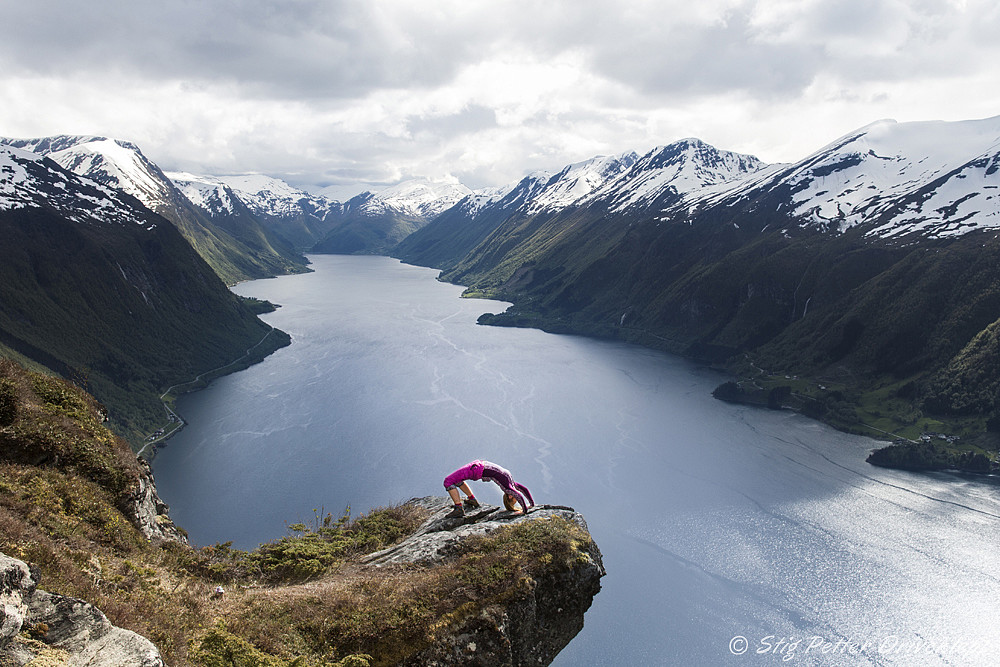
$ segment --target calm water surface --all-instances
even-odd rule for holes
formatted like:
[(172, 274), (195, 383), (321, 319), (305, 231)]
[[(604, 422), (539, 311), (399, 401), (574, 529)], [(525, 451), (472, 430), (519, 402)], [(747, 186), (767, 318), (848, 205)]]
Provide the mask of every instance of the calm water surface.
[[(153, 461), (159, 489), (174, 518), (200, 546), (230, 540), (244, 549), (285, 534), (285, 524), (312, 519), (314, 510), (358, 512), (418, 496), (443, 493), (442, 478), (472, 458), (488, 458), (512, 470), (541, 503), (571, 505), (584, 513), (609, 571), (581, 633), (557, 659), (556, 665), (730, 665), (769, 664), (978, 665), (995, 663), (1000, 655), (1000, 488), (987, 482), (944, 475), (917, 475), (871, 467), (863, 461), (874, 441), (839, 433), (795, 415), (723, 404), (709, 396), (720, 376), (676, 358), (631, 346), (535, 331), (477, 326), (478, 314), (503, 310), (505, 303), (458, 299), (461, 288), (435, 281), (437, 272), (382, 257), (315, 256), (314, 273), (242, 284), (236, 291), (284, 305), (264, 319), (293, 336), (293, 344), (261, 363), (180, 400), (180, 411), (190, 423)], [(477, 494), (497, 503), (495, 487), (475, 483)]]

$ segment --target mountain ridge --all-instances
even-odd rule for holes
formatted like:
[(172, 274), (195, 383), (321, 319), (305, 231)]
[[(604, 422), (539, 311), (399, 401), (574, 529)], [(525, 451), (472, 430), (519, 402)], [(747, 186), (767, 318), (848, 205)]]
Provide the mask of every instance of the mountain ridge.
[(306, 261), (285, 243), (274, 237), (250, 216), (221, 228), (196, 209), (155, 164), (145, 157), (136, 145), (130, 142), (98, 136), (74, 135), (59, 135), (51, 137), (28, 139), (0, 138), (0, 143), (49, 157), (70, 171), (110, 187), (119, 189), (135, 197), (148, 208), (168, 219), (228, 284), (250, 279), (306, 271)]
[[(49, 367), (53, 371), (90, 387), (111, 409), (109, 416), (117, 431), (136, 441), (145, 430), (162, 420), (163, 409), (157, 397), (165, 387), (236, 359), (271, 330), (236, 296), (172, 224), (127, 193), (70, 172), (47, 157), (0, 144), (0, 231), (5, 241), (0, 247), (0, 343)], [(261, 357), (289, 342), (286, 334), (277, 334), (258, 350)]]
[[(793, 164), (765, 165), (751, 156), (729, 162), (728, 174), (714, 174), (725, 153), (700, 142), (684, 140), (646, 154), (646, 165), (659, 167), (648, 191), (637, 177), (644, 160), (568, 207), (530, 213), (516, 207), (458, 205), (400, 244), (393, 253), (405, 261), (442, 268), (442, 279), (467, 286), (466, 294), (512, 301), (507, 313), (483, 316), (479, 321), (622, 339), (727, 366), (749, 383), (755, 370), (745, 363), (748, 354), (758, 367), (774, 369), (774, 384), (784, 375), (826, 378), (799, 392), (834, 424), (850, 429), (870, 423), (911, 438), (946, 421), (949, 428), (980, 435), (1000, 408), (996, 387), (978, 382), (964, 393), (986, 392), (976, 423), (958, 418), (959, 407), (972, 401), (940, 378), (945, 369), (984, 358), (983, 345), (956, 358), (975, 336), (1000, 318), (1000, 304), (993, 296), (1000, 288), (988, 266), (999, 259), (996, 239), (1000, 224), (1000, 117), (972, 121), (915, 123), (875, 122), (841, 137)], [(891, 406), (898, 419), (874, 416), (878, 403)], [(839, 398), (826, 397), (815, 387), (837, 384)], [(993, 344), (985, 356), (1000, 356)], [(949, 286), (959, 274), (965, 282)]]

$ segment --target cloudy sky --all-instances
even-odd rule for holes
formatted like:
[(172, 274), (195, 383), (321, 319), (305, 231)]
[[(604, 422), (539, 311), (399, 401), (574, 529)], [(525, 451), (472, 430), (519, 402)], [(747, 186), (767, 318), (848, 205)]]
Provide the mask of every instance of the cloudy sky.
[(718, 147), (754, 154), (768, 162), (795, 161), (839, 136), (875, 120), (960, 120), (1000, 115), (1000, 3), (991, 0), (399, 0), (14, 0), (0, 3), (0, 136), (27, 137), (61, 134), (97, 134), (132, 140), (163, 169), (215, 174), (253, 172), (272, 174), (309, 190), (333, 184), (344, 196), (417, 177), (459, 180), (473, 188), (504, 184), (537, 169), (551, 170), (595, 155), (646, 150), (685, 137), (698, 137)]

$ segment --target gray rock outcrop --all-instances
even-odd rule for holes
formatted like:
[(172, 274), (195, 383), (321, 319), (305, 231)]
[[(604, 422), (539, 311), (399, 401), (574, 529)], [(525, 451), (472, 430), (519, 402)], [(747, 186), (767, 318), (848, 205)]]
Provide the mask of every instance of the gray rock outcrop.
[[(99, 609), (83, 601), (37, 589), (37, 578), (22, 561), (0, 554), (0, 601), (3, 617), (0, 621), (0, 664), (21, 667), (37, 659), (46, 664), (60, 664), (72, 667), (163, 667), (164, 663), (156, 647), (148, 640), (134, 632), (114, 626)], [(23, 635), (21, 630), (30, 630), (31, 638)]]
[(144, 459), (138, 458), (140, 476), (138, 484), (129, 500), (131, 507), (130, 517), (138, 529), (151, 541), (157, 541), (164, 540), (188, 543), (186, 536), (180, 531), (170, 518), (168, 513), (169, 507), (158, 495), (150, 466)]
[(35, 591), (35, 582), (27, 565), (22, 561), (0, 554), (0, 649), (20, 633), (28, 614), (28, 608), (25, 596), (30, 596)]
[[(599, 548), (591, 541), (571, 569), (536, 578), (526, 589), (514, 591), (502, 601), (489, 605), (452, 627), (437, 640), (404, 663), (413, 666), (493, 666), (549, 665), (555, 657), (583, 627), (585, 613), (600, 588), (600, 580), (605, 573)], [(526, 514), (516, 514), (499, 507), (484, 504), (480, 509), (469, 511), (464, 518), (449, 519), (444, 517), (452, 506), (446, 497), (429, 497), (410, 501), (435, 512), (412, 536), (395, 546), (369, 555), (364, 562), (376, 567), (393, 564), (441, 562), (457, 552), (462, 541), (473, 535), (485, 535), (502, 527), (546, 517), (557, 516), (577, 524), (586, 531), (587, 525), (582, 515), (569, 507), (542, 505), (533, 508)]]

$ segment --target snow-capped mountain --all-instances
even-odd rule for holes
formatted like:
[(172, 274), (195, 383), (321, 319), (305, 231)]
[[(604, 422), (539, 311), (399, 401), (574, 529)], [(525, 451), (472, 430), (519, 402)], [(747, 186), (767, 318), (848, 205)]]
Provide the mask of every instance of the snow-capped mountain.
[(151, 230), (157, 226), (153, 216), (131, 198), (124, 197), (120, 191), (66, 170), (56, 163), (37, 154), (11, 146), (0, 144), (0, 211), (34, 207), (57, 211), (67, 219), (76, 222), (130, 224), (142, 225)]
[(137, 198), (152, 210), (160, 212), (171, 206), (174, 197), (173, 186), (160, 169), (143, 155), (137, 146), (129, 142), (96, 136), (61, 136), (32, 139), (0, 139), (0, 142), (50, 158), (68, 170), (108, 186), (122, 190)]
[(628, 170), (639, 158), (633, 151), (622, 155), (610, 156), (600, 156), (581, 162), (569, 165), (550, 178), (543, 189), (531, 200), (526, 209), (527, 214), (556, 211), (584, 200), (595, 191)]
[[(330, 215), (343, 213), (345, 205), (336, 200), (302, 191), (279, 179), (261, 174), (249, 174), (210, 176), (181, 173), (167, 173), (168, 177), (197, 205), (210, 209), (231, 210), (231, 203), (220, 188), (226, 188), (237, 197), (256, 215), (272, 219), (291, 218), (301, 215), (308, 215), (321, 220)], [(368, 192), (351, 199), (353, 212), (372, 215), (396, 214), (429, 219), (450, 207), (473, 191), (457, 182), (438, 182), (425, 179), (418, 179), (403, 182), (378, 192)]]
[(459, 204), (470, 217), (492, 207), (528, 215), (556, 212), (571, 206), (584, 206), (602, 200), (614, 213), (634, 209), (638, 212), (671, 194), (675, 197), (698, 192), (707, 187), (736, 181), (767, 166), (755, 157), (717, 149), (697, 139), (685, 139), (650, 151), (640, 157), (635, 151), (609, 156), (599, 156), (566, 166), (557, 173), (535, 172), (516, 183), (490, 190), (477, 191)]
[(321, 196), (313, 195), (293, 187), (283, 180), (261, 174), (242, 174), (215, 176), (173, 172), (168, 172), (167, 176), (197, 205), (218, 213), (233, 212), (232, 195), (236, 196), (251, 212), (261, 218), (273, 220), (289, 219), (305, 215), (321, 220), (332, 212), (339, 212), (341, 203)]
[(222, 183), (209, 182), (208, 178), (187, 173), (179, 172), (167, 172), (166, 175), (190, 202), (207, 213), (213, 218), (225, 215), (231, 215), (235, 213), (237, 208), (236, 196), (228, 186)]
[(669, 195), (674, 198), (701, 191), (706, 188), (740, 180), (761, 170), (767, 165), (754, 156), (718, 149), (698, 139), (688, 138), (654, 149), (635, 161), (632, 166), (597, 190), (588, 199), (592, 201), (602, 200), (607, 202), (610, 210), (620, 213), (629, 209), (640, 211)]
[(400, 183), (375, 193), (363, 206), (364, 211), (370, 214), (395, 213), (429, 220), (455, 204), (472, 193), (471, 189), (457, 182), (442, 182), (423, 179), (415, 179)]
[(478, 190), (463, 198), (458, 204), (464, 214), (472, 218), (488, 209), (503, 210), (531, 215), (541, 213), (552, 213), (573, 205), (585, 202), (596, 191), (613, 179), (629, 169), (639, 158), (633, 151), (619, 155), (595, 157), (591, 159), (568, 165), (558, 172), (535, 171), (516, 182), (498, 187)]
[(485, 189), (478, 191), (458, 204), (466, 215), (473, 217), (489, 209), (493, 209), (511, 212), (526, 211), (536, 199), (544, 193), (553, 176), (550, 172), (537, 171), (529, 174), (517, 182), (496, 188)]
[(169, 220), (225, 281), (231, 283), (248, 279), (304, 270), (305, 261), (252, 218), (232, 219), (217, 225), (192, 204), (175, 186), (157, 165), (144, 156), (139, 148), (131, 142), (103, 137), (60, 135), (33, 139), (0, 139), (0, 144), (16, 147), (47, 157), (74, 173), (106, 186), (133, 196), (149, 209)]
[[(314, 249), (318, 252), (367, 252), (383, 250), (387, 240), (398, 240), (471, 193), (470, 189), (456, 182), (440, 182), (423, 179), (404, 182), (376, 193), (364, 192), (344, 202), (300, 190), (277, 178), (259, 174), (246, 174), (211, 176), (172, 172), (167, 175), (190, 201), (214, 219), (220, 220), (238, 215), (240, 210), (247, 210), (270, 229), (303, 250)], [(401, 223), (399, 231), (391, 229)], [(326, 241), (332, 233), (334, 239)]]
[(839, 233), (863, 224), (868, 238), (896, 239), (914, 234), (930, 238), (955, 237), (977, 229), (1000, 227), (1000, 116), (974, 121), (898, 123), (890, 120), (877, 121), (845, 136), (793, 165), (774, 165), (739, 182), (691, 193), (683, 204), (691, 210), (760, 200), (766, 207), (780, 206), (794, 224)]
[(503, 186), (478, 189), (457, 203), (455, 207), (461, 207), (466, 215), (473, 216), (485, 207), (493, 204), (501, 200), (505, 197), (516, 187), (517, 183), (511, 183)]

